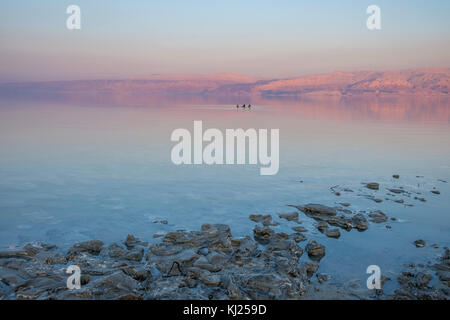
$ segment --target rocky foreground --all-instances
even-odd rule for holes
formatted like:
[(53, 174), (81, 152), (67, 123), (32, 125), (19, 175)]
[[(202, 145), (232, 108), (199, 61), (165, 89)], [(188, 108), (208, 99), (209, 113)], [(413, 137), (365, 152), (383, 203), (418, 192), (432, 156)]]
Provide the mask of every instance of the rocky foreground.
[[(202, 225), (200, 231), (179, 231), (167, 233), (160, 243), (149, 245), (129, 234), (122, 245), (115, 243), (107, 245), (98, 240), (77, 243), (63, 253), (55, 246), (42, 243), (29, 243), (20, 250), (0, 252), (0, 298), (5, 299), (281, 299), (350, 298), (349, 293), (329, 286), (322, 290), (311, 282), (314, 274), (319, 283), (326, 282), (331, 276), (317, 273), (320, 260), (326, 253), (325, 247), (312, 239), (303, 246), (298, 245), (307, 240), (300, 227), (293, 227), (293, 234), (277, 233), (268, 226), (275, 224), (270, 215), (251, 215), (250, 219), (263, 225), (255, 225), (253, 237), (233, 238), (228, 225)], [(377, 290), (372, 297), (384, 299), (448, 299), (450, 291), (450, 250), (446, 248), (444, 255), (435, 265), (425, 266), (409, 265), (407, 270), (401, 274), (398, 280), (400, 287), (393, 295), (385, 296), (381, 290)], [(317, 205), (301, 207), (309, 216), (314, 215), (327, 233), (331, 230), (324, 225), (331, 223), (343, 228), (367, 229), (368, 223), (363, 216), (335, 218), (334, 208)], [(81, 268), (81, 288), (69, 290), (67, 286), (67, 269), (71, 264)], [(298, 213), (280, 214), (280, 218), (291, 221), (298, 218)], [(431, 284), (433, 277), (431, 273), (436, 273), (438, 280)], [(333, 231), (331, 237), (337, 233)]]
[[(300, 298), (305, 291), (308, 280), (317, 269), (317, 264), (298, 262), (304, 250), (286, 235), (276, 234), (271, 235), (266, 247), (262, 250), (258, 248), (257, 242), (249, 237), (237, 239), (232, 237), (229, 226), (223, 225), (206, 225), (202, 226), (200, 231), (180, 231), (166, 234), (161, 243), (150, 245), (146, 250), (147, 244), (129, 235), (123, 245), (113, 244), (105, 247), (102, 241), (95, 240), (75, 244), (64, 254), (59, 253), (55, 246), (38, 243), (27, 244), (22, 251), (0, 252), (0, 277), (4, 285), (1, 294), (4, 298), (31, 299), (293, 299)], [(66, 269), (67, 265), (76, 265), (80, 267), (82, 274), (80, 290), (68, 290), (66, 286)]]

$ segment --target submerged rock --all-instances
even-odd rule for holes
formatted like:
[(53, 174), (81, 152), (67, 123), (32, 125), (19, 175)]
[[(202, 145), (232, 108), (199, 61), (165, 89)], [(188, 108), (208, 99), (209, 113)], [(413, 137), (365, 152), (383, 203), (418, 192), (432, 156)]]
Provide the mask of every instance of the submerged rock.
[(414, 245), (418, 248), (426, 247), (425, 246), (426, 244), (424, 240), (420, 239), (414, 241)]
[(387, 189), (391, 192), (397, 194), (401, 194), (406, 192), (406, 191), (402, 189), (390, 188), (392, 189)]
[(389, 219), (388, 218), (383, 212), (378, 210), (368, 214), (369, 218), (370, 217), (372, 222), (379, 223), (385, 222)]
[(352, 204), (345, 202), (340, 202), (339, 204), (345, 207), (348, 207)]
[(260, 222), (265, 226), (276, 226), (280, 224), (277, 222), (272, 221), (272, 217), (270, 214), (266, 215), (256, 214), (252, 214), (249, 216), (250, 220), (251, 220), (255, 222)]
[(322, 283), (330, 280), (331, 278), (331, 276), (327, 274), (323, 274), (317, 273), (316, 276), (317, 278), (319, 283)]

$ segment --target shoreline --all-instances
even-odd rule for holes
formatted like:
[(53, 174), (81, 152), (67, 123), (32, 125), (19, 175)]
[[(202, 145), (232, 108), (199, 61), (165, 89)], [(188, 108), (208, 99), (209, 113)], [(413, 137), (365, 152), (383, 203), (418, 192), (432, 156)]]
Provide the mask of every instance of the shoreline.
[[(390, 230), (399, 219), (386, 214), (377, 207), (367, 210), (354, 209), (350, 202), (336, 201), (334, 207), (311, 202), (303, 205), (290, 204), (291, 211), (279, 213), (275, 216), (268, 214), (249, 214), (248, 219), (254, 223), (252, 233), (239, 237), (233, 237), (230, 226), (225, 224), (203, 224), (198, 232), (181, 230), (154, 233), (152, 242), (143, 241), (129, 234), (124, 241), (107, 244), (100, 240), (92, 240), (75, 243), (66, 250), (53, 245), (40, 242), (30, 242), (19, 249), (0, 251), (0, 299), (55, 299), (59, 300), (84, 299), (88, 300), (139, 299), (259, 300), (264, 299), (288, 300), (315, 299), (440, 299), (448, 300), (450, 296), (450, 250), (446, 247), (440, 248), (437, 244), (427, 243), (421, 238), (410, 242), (417, 249), (428, 247), (438, 251), (440, 256), (426, 263), (414, 261), (403, 265), (400, 272), (393, 274), (389, 272), (380, 276), (381, 289), (367, 289), (366, 280), (338, 281), (334, 273), (327, 274), (319, 272), (321, 260), (328, 255), (324, 239), (334, 242), (352, 232), (359, 236), (364, 236), (364, 231), (374, 227)], [(339, 200), (346, 193), (367, 199), (374, 203), (391, 202), (407, 207), (426, 202), (423, 192), (404, 187), (396, 183), (386, 185), (375, 182), (361, 182), (360, 186), (331, 186), (328, 191)], [(73, 275), (66, 270), (75, 268), (80, 271), (80, 288), (69, 289), (68, 279)], [(382, 290), (387, 281), (398, 284), (389, 292)], [(434, 187), (429, 190), (429, 195), (440, 196), (441, 192)], [(309, 219), (312, 223), (305, 228), (303, 218)], [(154, 221), (154, 223), (168, 224), (168, 220)], [(391, 177), (396, 181), (401, 177), (396, 174)], [(340, 261), (334, 261), (338, 271)]]
[[(271, 216), (251, 215), (253, 221), (258, 220), (252, 237), (233, 238), (229, 226), (220, 224), (204, 224), (199, 231), (179, 231), (166, 233), (161, 242), (149, 245), (129, 234), (123, 243), (106, 245), (100, 239), (76, 243), (64, 253), (55, 246), (38, 242), (26, 244), (22, 250), (0, 252), (0, 298), (9, 300), (22, 299), (93, 300), (128, 299), (182, 299), (219, 300), (248, 299), (252, 300), (269, 299), (283, 300), (314, 299), (450, 299), (450, 250), (446, 247), (442, 256), (436, 263), (427, 265), (415, 264), (404, 266), (404, 270), (395, 280), (382, 275), (380, 282), (397, 281), (400, 287), (391, 294), (386, 294), (382, 290), (369, 290), (355, 283), (331, 284), (332, 275), (317, 273), (320, 261), (326, 254), (326, 248), (313, 239), (308, 239), (300, 232), (289, 233), (276, 233), (267, 225), (273, 223)], [(69, 290), (66, 284), (70, 274), (65, 273), (70, 265), (77, 265), (81, 270), (81, 288)], [(295, 220), (295, 214), (283, 217), (288, 221)]]

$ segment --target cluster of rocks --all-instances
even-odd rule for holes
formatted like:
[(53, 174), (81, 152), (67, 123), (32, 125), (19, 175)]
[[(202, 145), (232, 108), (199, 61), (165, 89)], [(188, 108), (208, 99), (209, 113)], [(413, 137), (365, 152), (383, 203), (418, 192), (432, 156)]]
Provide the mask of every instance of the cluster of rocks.
[[(159, 243), (149, 245), (130, 235), (126, 239), (123, 244), (114, 243), (107, 246), (101, 241), (97, 240), (88, 241), (75, 244), (64, 253), (54, 246), (41, 243), (31, 243), (19, 250), (0, 252), (0, 297), (4, 299), (300, 299), (306, 291), (309, 280), (318, 269), (318, 263), (307, 259), (300, 260), (305, 250), (313, 260), (319, 261), (325, 254), (325, 248), (313, 240), (302, 249), (291, 235), (276, 233), (268, 227), (255, 227), (254, 237), (233, 238), (230, 229), (227, 225), (214, 225), (204, 224), (199, 231), (179, 231), (167, 233)], [(70, 265), (77, 265), (81, 271), (81, 289), (67, 289), (67, 280), (70, 275), (65, 272)]]
[[(448, 300), (450, 296), (450, 250), (447, 247), (442, 257), (434, 264), (425, 265), (421, 264), (418, 265), (414, 264), (407, 265), (405, 270), (401, 273), (397, 280), (400, 287), (393, 294), (388, 296), (388, 298), (406, 300)], [(433, 272), (437, 276), (433, 278)]]
[(366, 230), (369, 226), (369, 224), (365, 216), (361, 213), (357, 213), (355, 214), (350, 210), (337, 207), (331, 207), (319, 204), (307, 204), (303, 206), (291, 205), (291, 206), (296, 208), (302, 212), (307, 216), (317, 221), (316, 227), (319, 231), (332, 238), (340, 238), (340, 233), (339, 229), (329, 227), (334, 226), (348, 231), (355, 229), (362, 231)]
[[(426, 199), (422, 196), (422, 192), (417, 190), (406, 190), (403, 186), (394, 187), (390, 187), (386, 185), (381, 185), (377, 182), (362, 182), (363, 188), (358, 188), (358, 196), (362, 196), (377, 203), (381, 203), (385, 200), (401, 204), (407, 207), (411, 207), (414, 205), (412, 201), (406, 202), (412, 199), (417, 201), (426, 202)], [(340, 196), (344, 193), (353, 193), (355, 190), (337, 185), (330, 188), (336, 196)], [(436, 195), (440, 195), (440, 191), (433, 187), (429, 192)], [(400, 175), (395, 174), (391, 177), (396, 180), (400, 179)], [(381, 188), (386, 191), (384, 197), (381, 192)], [(437, 180), (443, 183), (447, 183), (447, 181), (439, 179)], [(349, 206), (349, 203), (340, 203), (344, 206)], [(370, 189), (371, 193), (364, 192)], [(421, 176), (417, 176), (417, 178), (424, 178)]]

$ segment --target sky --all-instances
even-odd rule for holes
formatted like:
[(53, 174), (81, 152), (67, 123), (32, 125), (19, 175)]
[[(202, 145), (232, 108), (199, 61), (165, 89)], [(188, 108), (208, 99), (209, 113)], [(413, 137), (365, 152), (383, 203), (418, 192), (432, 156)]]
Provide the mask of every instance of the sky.
[[(450, 67), (450, 0), (370, 0), (315, 0), (189, 0), (142, 1), (138, 0), (1, 0), (0, 5), (0, 82), (94, 79), (138, 78), (153, 74), (203, 74), (230, 72), (270, 78), (281, 78), (336, 71), (419, 68), (424, 67)], [(366, 8), (373, 3), (381, 8), (381, 30), (368, 31)], [(67, 30), (67, 7), (74, 4), (81, 8), (81, 30)]]

